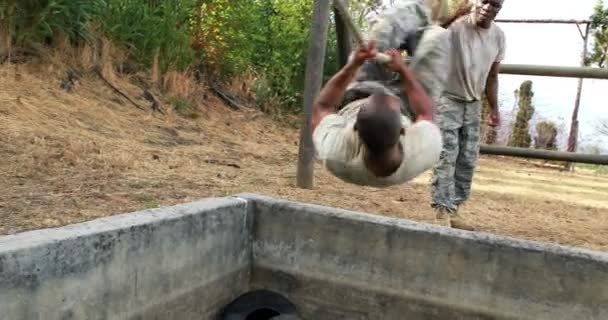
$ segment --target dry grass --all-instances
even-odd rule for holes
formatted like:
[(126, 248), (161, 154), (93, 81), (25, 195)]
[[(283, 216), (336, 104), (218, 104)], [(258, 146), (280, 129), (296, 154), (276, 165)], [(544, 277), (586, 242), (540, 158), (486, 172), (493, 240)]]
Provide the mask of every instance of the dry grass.
[(164, 75), (163, 80), (163, 87), (168, 96), (174, 97), (178, 97), (184, 99), (192, 99), (193, 95), (197, 88), (197, 85), (194, 78), (190, 72), (185, 72), (169, 71)]
[[(57, 74), (29, 73), (27, 66), (0, 66), (0, 189), (0, 234), (8, 234), (33, 229), (58, 226), (151, 207), (166, 206), (212, 196), (223, 196), (243, 192), (255, 192), (277, 197), (434, 223), (429, 205), (429, 173), (406, 185), (382, 190), (353, 186), (341, 182), (316, 165), (316, 190), (302, 190), (294, 187), (298, 134), (295, 129), (279, 125), (259, 112), (251, 110), (235, 112), (225, 107), (211, 95), (199, 120), (188, 120), (171, 113), (164, 116), (138, 110), (118, 96), (99, 80), (84, 78), (72, 93), (62, 92)], [(478, 230), (515, 237), (608, 251), (608, 177), (577, 173), (573, 174), (538, 168), (525, 162), (496, 158), (483, 158), (474, 185), (474, 197), (465, 210)], [(139, 96), (133, 86), (118, 78), (117, 83), (133, 97)]]

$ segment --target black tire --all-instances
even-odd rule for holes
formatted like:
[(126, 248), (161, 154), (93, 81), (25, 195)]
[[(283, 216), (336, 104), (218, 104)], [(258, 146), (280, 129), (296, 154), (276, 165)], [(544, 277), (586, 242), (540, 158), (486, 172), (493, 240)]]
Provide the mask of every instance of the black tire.
[(271, 320), (301, 320), (301, 318), (296, 315), (281, 315), (271, 318)]
[[(266, 290), (257, 290), (243, 294), (226, 306), (220, 318), (222, 320), (274, 320), (285, 319), (294, 320), (298, 319), (296, 306), (283, 296), (274, 292)], [(290, 316), (285, 318), (282, 316)]]

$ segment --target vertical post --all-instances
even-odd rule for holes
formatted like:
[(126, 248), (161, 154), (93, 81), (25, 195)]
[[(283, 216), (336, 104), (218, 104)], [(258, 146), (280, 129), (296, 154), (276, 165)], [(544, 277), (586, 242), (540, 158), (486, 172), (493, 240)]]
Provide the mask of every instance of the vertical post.
[(296, 183), (299, 188), (312, 189), (314, 185), (314, 156), (315, 152), (310, 124), (312, 116), (312, 105), (322, 86), (323, 66), (324, 65), (331, 0), (315, 0), (310, 36), (305, 78), (304, 99), (302, 125), (300, 135), (299, 152)]
[[(338, 61), (341, 68), (348, 62), (348, 58), (351, 51), (351, 39), (349, 31), (346, 26), (346, 24), (342, 17), (336, 8), (334, 8), (335, 26), (337, 38), (338, 50)], [(344, 0), (344, 4), (348, 5), (348, 1)]]
[[(575, 101), (575, 105), (572, 116), (571, 123), (570, 133), (569, 134), (567, 152), (576, 152), (577, 146), (578, 133), (579, 125), (578, 117), (580, 106), (580, 101), (582, 93), (583, 82), (583, 78), (579, 78), (576, 96)], [(585, 61), (587, 54), (587, 50), (589, 31), (589, 26), (587, 23), (585, 26), (585, 33), (581, 32), (583, 39), (583, 48), (582, 55), (581, 66), (585, 66)], [(572, 163), (566, 163), (565, 168), (570, 171), (572, 168)], [(577, 27), (580, 29), (579, 25), (577, 23)]]

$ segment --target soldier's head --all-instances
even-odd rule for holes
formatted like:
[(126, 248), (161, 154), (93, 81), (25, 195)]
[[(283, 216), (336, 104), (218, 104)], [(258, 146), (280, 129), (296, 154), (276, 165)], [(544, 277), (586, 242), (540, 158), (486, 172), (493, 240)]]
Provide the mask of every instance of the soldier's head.
[(474, 10), (475, 22), (479, 27), (484, 28), (489, 28), (499, 12), (502, 8), (504, 0), (473, 0), (475, 5), (474, 6)]
[(370, 170), (378, 176), (388, 176), (396, 169), (395, 167), (400, 161), (399, 139), (405, 132), (401, 122), (401, 118), (400, 101), (395, 97), (382, 92), (375, 92), (368, 98), (368, 102), (359, 112), (356, 120), (355, 129), (366, 148), (366, 161)]

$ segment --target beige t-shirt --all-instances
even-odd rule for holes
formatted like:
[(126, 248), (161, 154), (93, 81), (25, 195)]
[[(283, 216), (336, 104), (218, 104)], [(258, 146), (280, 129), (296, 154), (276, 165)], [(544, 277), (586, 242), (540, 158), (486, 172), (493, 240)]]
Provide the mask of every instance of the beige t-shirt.
[(413, 124), (406, 116), (401, 116), (403, 126), (406, 130), (399, 142), (402, 146), (403, 154), (401, 165), (392, 175), (385, 177), (377, 177), (366, 168), (364, 161), (365, 147), (354, 128), (358, 111), (368, 100), (362, 99), (350, 103), (337, 113), (324, 117), (313, 133), (313, 140), (317, 153), (317, 158), (322, 160), (328, 171), (345, 182), (364, 186), (381, 187), (386, 187), (405, 183), (431, 168), (438, 162), (442, 148), (442, 139), (439, 127), (430, 121), (420, 121)]
[(450, 70), (446, 86), (445, 93), (458, 99), (466, 101), (481, 100), (485, 88), (488, 75), (493, 63), (502, 61), (504, 59), (506, 43), (503, 31), (494, 23), (487, 29), (480, 28), (475, 25), (472, 15), (468, 15), (459, 19), (449, 27), (451, 44), (450, 61)]

